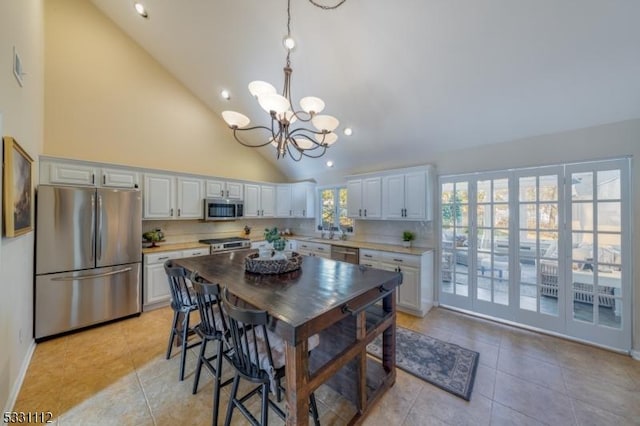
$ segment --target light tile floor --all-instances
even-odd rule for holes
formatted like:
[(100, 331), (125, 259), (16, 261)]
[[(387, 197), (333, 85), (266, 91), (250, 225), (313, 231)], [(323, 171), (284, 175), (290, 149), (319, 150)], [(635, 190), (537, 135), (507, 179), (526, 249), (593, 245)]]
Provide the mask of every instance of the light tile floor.
[[(480, 352), (480, 360), (471, 401), (467, 402), (399, 370), (396, 383), (383, 397), (363, 422), (368, 425), (640, 425), (640, 363), (628, 357), (584, 345), (475, 318), (436, 307), (424, 319), (400, 314), (397, 324)], [(212, 381), (209, 373), (203, 369), (199, 392), (192, 396), (193, 372), (197, 355), (195, 349), (189, 349), (185, 382), (178, 382), (178, 353), (167, 362), (164, 356), (172, 312), (167, 308), (146, 313), (134, 318), (38, 344), (13, 411), (52, 411), (57, 425), (211, 425), (212, 397)], [(324, 385), (316, 391), (322, 425), (342, 425), (354, 413), (353, 405)], [(223, 389), (221, 410), (225, 409), (228, 398), (228, 387)], [(248, 424), (236, 411), (233, 424)], [(270, 416), (270, 424), (282, 424), (275, 416)], [(257, 400), (251, 407), (253, 412), (259, 412)]]

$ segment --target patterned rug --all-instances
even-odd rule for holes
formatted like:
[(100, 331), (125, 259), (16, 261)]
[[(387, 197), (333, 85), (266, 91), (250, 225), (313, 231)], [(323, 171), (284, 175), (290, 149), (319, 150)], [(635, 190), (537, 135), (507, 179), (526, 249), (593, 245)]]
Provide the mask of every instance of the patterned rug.
[[(479, 357), (479, 353), (453, 344), (400, 327), (396, 327), (396, 363), (397, 367), (442, 389), (469, 401), (473, 387)], [(381, 359), (382, 352), (382, 340), (380, 336), (367, 346), (367, 352)]]

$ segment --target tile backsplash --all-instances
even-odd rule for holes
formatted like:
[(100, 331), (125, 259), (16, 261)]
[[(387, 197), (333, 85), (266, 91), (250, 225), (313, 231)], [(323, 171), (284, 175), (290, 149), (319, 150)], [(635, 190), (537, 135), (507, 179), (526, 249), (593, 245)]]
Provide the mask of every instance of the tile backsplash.
[[(160, 227), (164, 234), (167, 243), (177, 243), (190, 242), (208, 238), (218, 238), (236, 236), (244, 236), (244, 227), (248, 225), (251, 229), (250, 238), (262, 237), (265, 228), (277, 227), (282, 230), (289, 228), (296, 235), (304, 235), (311, 236), (316, 235), (316, 224), (314, 219), (244, 219), (243, 220), (224, 222), (205, 222), (193, 220), (185, 221), (172, 220), (164, 221), (143, 221), (143, 233)], [(435, 244), (433, 226), (433, 222), (395, 221), (374, 220), (368, 221), (356, 220), (354, 234), (347, 237), (351, 240), (401, 245), (403, 231), (412, 231), (416, 237), (412, 244), (416, 247), (433, 247)]]

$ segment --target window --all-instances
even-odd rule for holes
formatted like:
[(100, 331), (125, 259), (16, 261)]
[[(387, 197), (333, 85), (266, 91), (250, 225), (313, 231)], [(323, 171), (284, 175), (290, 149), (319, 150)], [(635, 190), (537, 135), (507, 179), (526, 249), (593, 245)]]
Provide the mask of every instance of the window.
[(347, 187), (333, 187), (329, 188), (320, 189), (319, 193), (320, 203), (320, 213), (319, 217), (318, 230), (326, 230), (341, 231), (352, 234), (354, 225), (353, 220), (347, 216)]

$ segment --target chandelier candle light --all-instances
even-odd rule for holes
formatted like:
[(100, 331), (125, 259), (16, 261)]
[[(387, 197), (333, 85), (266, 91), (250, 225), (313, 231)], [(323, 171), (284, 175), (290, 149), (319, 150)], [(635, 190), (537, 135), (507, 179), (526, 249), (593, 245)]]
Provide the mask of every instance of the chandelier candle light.
[[(327, 148), (336, 142), (338, 137), (334, 131), (339, 125), (338, 119), (329, 115), (319, 115), (323, 110), (326, 104), (319, 98), (310, 96), (299, 99), (300, 110), (295, 111), (291, 97), (291, 77), (292, 71), (290, 59), (290, 54), (296, 43), (291, 36), (291, 0), (287, 1), (287, 35), (283, 42), (287, 52), (284, 70), (284, 86), (282, 95), (277, 94), (275, 87), (265, 81), (252, 81), (248, 86), (249, 91), (257, 100), (259, 104), (271, 117), (271, 125), (247, 127), (251, 121), (248, 117), (238, 112), (226, 110), (222, 112), (223, 119), (233, 131), (234, 138), (240, 143), (245, 146), (257, 148), (270, 144), (277, 148), (277, 159), (284, 158), (287, 153), (294, 161), (300, 161), (303, 156), (314, 158), (321, 157), (326, 152)], [(268, 139), (265, 143), (249, 144), (240, 139), (238, 133), (244, 131), (259, 130), (266, 130)], [(315, 129), (290, 126), (296, 122), (310, 122)]]

